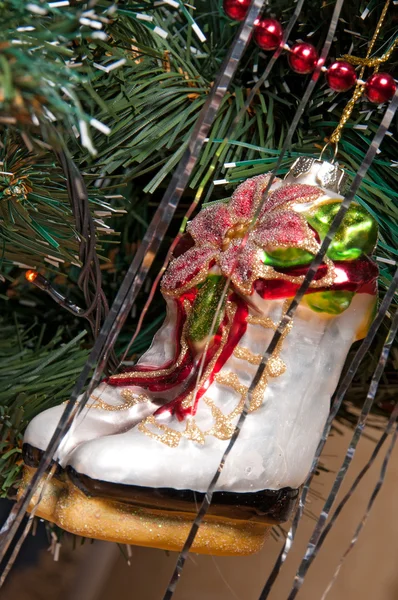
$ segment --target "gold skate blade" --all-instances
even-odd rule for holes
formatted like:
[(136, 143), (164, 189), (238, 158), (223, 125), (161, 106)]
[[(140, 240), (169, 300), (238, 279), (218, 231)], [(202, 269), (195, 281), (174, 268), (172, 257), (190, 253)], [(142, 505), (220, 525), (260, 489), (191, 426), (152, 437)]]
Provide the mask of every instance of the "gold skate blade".
[[(86, 537), (125, 544), (151, 547), (173, 551), (181, 551), (193, 521), (193, 515), (187, 513), (145, 508), (102, 498), (88, 497), (68, 480), (62, 481), (53, 478), (44, 486), (43, 495), (35, 514), (39, 517), (56, 524), (68, 532)], [(245, 522), (213, 516), (206, 516), (199, 529), (191, 549), (191, 552), (224, 556), (241, 556), (251, 554), (260, 551), (271, 527), (264, 524)], [(28, 485), (36, 469), (25, 466), (23, 478), (19, 493), (20, 495)], [(39, 487), (28, 508), (30, 513), (36, 505), (46, 479), (44, 476)]]

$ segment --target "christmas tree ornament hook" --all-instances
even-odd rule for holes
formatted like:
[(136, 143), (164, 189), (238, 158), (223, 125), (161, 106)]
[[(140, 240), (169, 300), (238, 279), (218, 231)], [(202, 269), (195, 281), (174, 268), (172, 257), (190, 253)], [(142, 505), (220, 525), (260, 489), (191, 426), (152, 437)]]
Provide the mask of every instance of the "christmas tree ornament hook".
[(334, 141), (328, 140), (330, 141), (327, 141), (322, 150), (320, 154), (319, 160), (322, 160), (324, 154), (327, 148), (333, 144), (334, 147), (334, 151), (332, 159), (330, 162), (333, 164), (335, 163), (338, 152), (339, 147), (338, 145), (338, 141), (332, 142)]

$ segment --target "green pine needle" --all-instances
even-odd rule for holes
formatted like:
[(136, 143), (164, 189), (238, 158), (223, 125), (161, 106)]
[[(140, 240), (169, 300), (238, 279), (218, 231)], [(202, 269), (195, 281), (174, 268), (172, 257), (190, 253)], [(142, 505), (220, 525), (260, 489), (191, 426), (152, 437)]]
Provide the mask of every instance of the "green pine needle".
[(42, 329), (37, 323), (33, 328), (25, 328), (18, 324), (10, 325), (1, 321), (2, 336), (0, 345), (0, 497), (12, 494), (15, 486), (18, 482), (21, 472), (21, 455), (23, 432), (29, 421), (42, 410), (58, 404), (67, 399), (78, 375), (87, 357), (87, 351), (80, 347), (86, 332), (81, 333), (66, 343), (62, 343), (64, 331), (60, 327), (47, 343), (40, 342), (45, 332), (45, 325)]

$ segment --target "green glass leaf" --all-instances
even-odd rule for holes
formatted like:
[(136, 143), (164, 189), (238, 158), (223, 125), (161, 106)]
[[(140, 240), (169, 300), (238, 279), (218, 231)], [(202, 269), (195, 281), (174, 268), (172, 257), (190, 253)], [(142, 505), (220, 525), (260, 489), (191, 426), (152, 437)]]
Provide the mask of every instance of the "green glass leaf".
[(345, 311), (350, 305), (355, 292), (331, 290), (308, 294), (305, 298), (305, 302), (310, 308), (316, 312), (326, 313), (332, 315), (338, 315)]
[[(359, 204), (353, 203), (350, 206), (334, 238), (331, 243), (327, 252), (327, 256), (333, 260), (354, 260), (363, 255), (371, 255), (376, 245), (377, 241), (378, 230), (377, 223), (366, 209)], [(313, 215), (306, 214), (309, 224), (317, 231), (322, 241), (341, 205), (339, 201), (323, 204)]]
[(299, 248), (280, 248), (272, 251), (268, 251), (264, 252), (264, 259), (263, 257), (264, 264), (276, 267), (286, 268), (310, 263), (315, 255)]

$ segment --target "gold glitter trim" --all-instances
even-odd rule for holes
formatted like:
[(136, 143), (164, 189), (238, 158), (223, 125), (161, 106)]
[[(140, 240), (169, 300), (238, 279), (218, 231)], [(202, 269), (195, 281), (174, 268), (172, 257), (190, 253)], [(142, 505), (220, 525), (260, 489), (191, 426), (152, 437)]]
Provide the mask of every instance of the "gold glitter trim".
[[(212, 435), (221, 439), (229, 439), (234, 431), (235, 427), (232, 423), (232, 420), (238, 417), (243, 410), (246, 396), (248, 391), (248, 387), (241, 383), (237, 375), (232, 372), (227, 373), (220, 373), (216, 375), (215, 379), (220, 385), (224, 385), (234, 390), (240, 397), (239, 402), (233, 411), (231, 411), (228, 415), (224, 415), (221, 411), (210, 398), (206, 397), (203, 399), (210, 408), (211, 406), (212, 413), (215, 423), (213, 427), (204, 434), (207, 435)], [(220, 437), (220, 435), (224, 435), (228, 428), (232, 432), (228, 438)], [(248, 412), (252, 412), (251, 406)]]
[(286, 370), (286, 365), (282, 359), (278, 356), (273, 355), (269, 359), (267, 363), (266, 370), (270, 377), (278, 377), (283, 374)]
[(248, 323), (261, 326), (268, 329), (269, 328), (275, 330), (276, 330), (277, 326), (269, 317), (263, 317), (252, 315), (248, 315), (246, 319)]
[[(220, 385), (224, 385), (231, 388), (244, 399), (246, 395), (248, 390), (247, 386), (241, 383), (237, 375), (231, 371), (227, 373), (218, 373), (215, 378), (215, 379)], [(230, 413), (229, 417), (232, 418), (239, 416), (241, 409), (239, 405)], [(213, 402), (209, 398), (205, 398), (206, 404), (211, 405), (208, 403)]]
[(251, 364), (256, 365), (260, 364), (261, 362), (262, 356), (259, 354), (255, 354), (247, 348), (241, 346), (237, 346), (234, 350), (233, 355), (237, 358), (244, 360), (245, 360)]
[(114, 411), (120, 411), (127, 410), (137, 404), (142, 403), (150, 402), (149, 397), (145, 394), (141, 394), (137, 395), (136, 393), (129, 389), (124, 389), (119, 393), (123, 400), (123, 404), (113, 405), (109, 404), (104, 401), (98, 396), (91, 396), (96, 402), (89, 406), (90, 409), (99, 409), (111, 412)]
[(193, 406), (193, 399), (194, 393), (192, 392), (188, 394), (184, 400), (182, 400), (181, 405), (184, 409), (185, 409), (189, 408)]
[[(172, 448), (177, 447), (181, 438), (182, 433), (174, 430), (166, 425), (157, 422), (154, 416), (152, 415), (145, 418), (138, 426), (138, 430), (146, 435), (151, 438), (161, 442), (167, 445)], [(152, 426), (163, 432), (162, 434), (156, 433), (150, 430), (147, 426)]]
[[(214, 426), (203, 434), (206, 436), (213, 436), (221, 440), (226, 440), (230, 439), (235, 429), (234, 419), (238, 418), (243, 410), (245, 404), (245, 400), (248, 392), (248, 387), (242, 384), (235, 373), (218, 373), (215, 379), (220, 385), (224, 385), (234, 390), (240, 397), (239, 404), (226, 416), (211, 398), (205, 397), (204, 400), (211, 409), (214, 422)], [(261, 382), (256, 387), (256, 389), (252, 396), (249, 409), (249, 413), (253, 412), (261, 406), (263, 396), (261, 396), (261, 401), (259, 401), (259, 397), (262, 387)], [(257, 392), (258, 387), (259, 391)]]
[(205, 443), (205, 437), (203, 433), (197, 425), (194, 419), (188, 416), (186, 428), (182, 435), (189, 440), (194, 441), (202, 445), (206, 444)]
[[(231, 419), (231, 415), (224, 415), (221, 410), (216, 406), (212, 400), (205, 398), (206, 404), (211, 408), (212, 416), (214, 420), (214, 424), (212, 428), (204, 433), (206, 436), (210, 435), (224, 441), (230, 439), (235, 429), (235, 425), (232, 424)], [(242, 402), (240, 400), (239, 407)]]
[[(159, 441), (172, 448), (177, 447), (182, 437), (184, 437), (189, 440), (194, 441), (202, 445), (205, 443), (205, 437), (203, 433), (197, 425), (194, 419), (190, 417), (187, 420), (186, 428), (183, 432), (177, 431), (166, 425), (157, 422), (155, 416), (149, 416), (141, 422), (138, 426), (139, 431), (150, 437)], [(164, 433), (160, 434), (152, 431), (148, 427), (153, 426)]]

